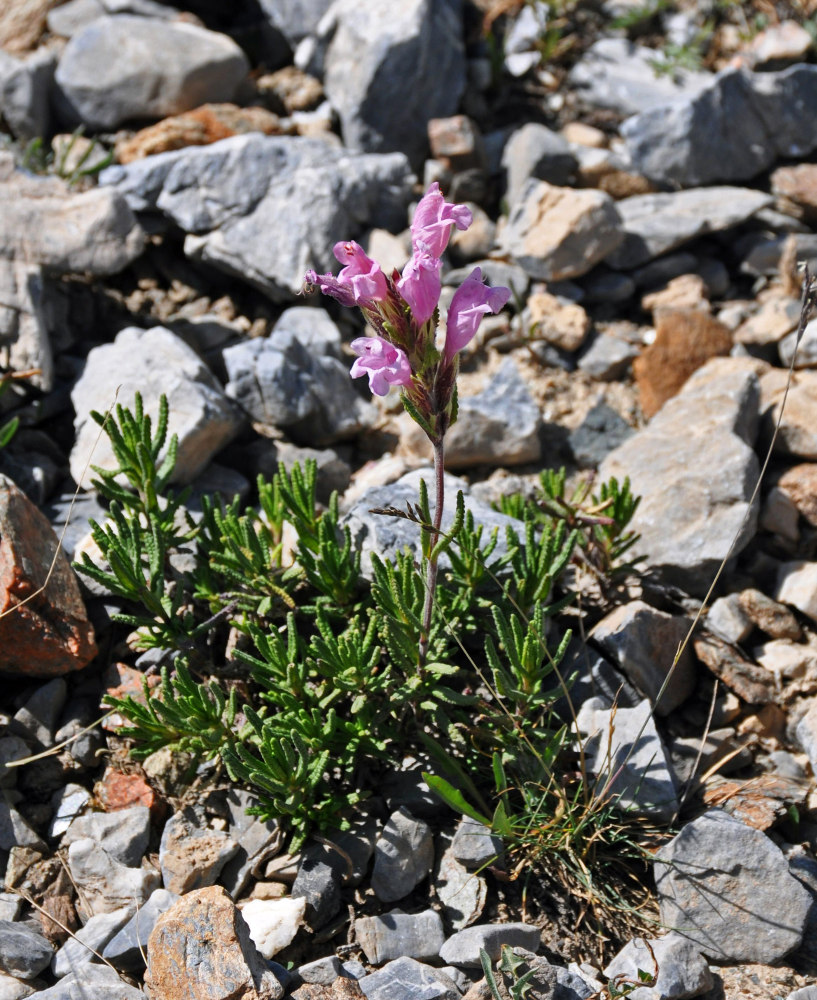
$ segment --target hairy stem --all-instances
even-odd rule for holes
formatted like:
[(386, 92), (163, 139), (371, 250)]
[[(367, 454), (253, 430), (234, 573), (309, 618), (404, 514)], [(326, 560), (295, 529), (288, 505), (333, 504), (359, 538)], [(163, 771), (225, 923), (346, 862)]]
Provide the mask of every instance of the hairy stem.
[(427, 564), (426, 587), (425, 602), (423, 612), (422, 629), (419, 646), (419, 662), (421, 669), (427, 655), (438, 568), (436, 556), (434, 550), (438, 541), (444, 505), (444, 441), (442, 437), (434, 446), (435, 507), (433, 521), (433, 529), (430, 546), (431, 555)]

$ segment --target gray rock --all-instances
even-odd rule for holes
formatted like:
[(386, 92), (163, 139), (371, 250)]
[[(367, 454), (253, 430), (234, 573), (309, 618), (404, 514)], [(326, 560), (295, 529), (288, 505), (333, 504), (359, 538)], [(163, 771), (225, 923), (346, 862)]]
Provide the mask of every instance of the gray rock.
[[(604, 402), (600, 402), (591, 408), (582, 422), (576, 429), (570, 432), (568, 439), (571, 450), (578, 464), (584, 467), (597, 468), (608, 454), (623, 443), (634, 434), (634, 430), (618, 412)], [(621, 356), (627, 351), (631, 352), (635, 349), (614, 337), (607, 337), (607, 341), (614, 341), (622, 347)], [(586, 371), (588, 366), (583, 367), (581, 361), (579, 367)]]
[[(55, 79), (66, 112), (76, 120), (94, 128), (113, 129), (132, 119), (160, 118), (190, 110), (208, 102), (230, 102), (249, 71), (249, 63), (240, 48), (228, 37), (189, 23), (126, 15), (98, 17), (75, 34), (68, 43), (59, 61)], [(118, 55), (116, 59), (109, 58), (112, 51)]]
[(112, 344), (105, 344), (89, 352), (83, 373), (73, 388), (71, 396), (75, 411), (75, 442), (71, 453), (70, 466), (74, 480), (87, 487), (93, 474), (85, 468), (91, 456), (94, 464), (107, 469), (117, 468), (108, 439), (99, 433), (99, 427), (90, 417), (91, 409), (105, 413), (114, 402), (132, 408), (135, 392), (143, 394), (145, 412), (151, 416), (155, 426), (160, 394), (166, 394), (169, 402), (168, 437), (178, 434), (178, 454), (173, 478), (176, 483), (188, 483), (202, 471), (212, 458), (238, 431), (243, 421), (236, 407), (222, 392), (215, 378), (201, 359), (179, 338), (161, 326), (145, 330), (130, 326), (119, 332)]
[(605, 258), (606, 264), (614, 268), (629, 270), (637, 267), (696, 238), (709, 233), (725, 231), (738, 225), (772, 203), (772, 197), (762, 192), (738, 187), (715, 186), (708, 188), (696, 188), (678, 192), (638, 195), (620, 200), (616, 204), (625, 236), (623, 242)]
[(253, 871), (272, 855), (279, 851), (283, 837), (277, 820), (263, 820), (256, 816), (247, 814), (247, 810), (258, 803), (257, 797), (244, 789), (232, 788), (227, 792), (227, 805), (229, 812), (229, 835), (238, 847), (236, 853), (224, 866), (218, 880), (234, 899), (239, 898)]
[(501, 839), (493, 835), (489, 828), (475, 820), (464, 817), (459, 823), (452, 842), (451, 849), (453, 857), (471, 871), (477, 870), (501, 857), (503, 853), (503, 845)]
[(66, 184), (55, 177), (33, 177), (20, 171), (3, 176), (4, 183), (0, 187), (0, 207), (5, 223), (0, 232), (0, 257), (44, 268), (59, 274), (87, 272), (94, 275), (106, 275), (118, 273), (142, 252), (145, 237), (125, 199), (115, 190), (95, 188), (73, 194)]
[(668, 715), (692, 693), (697, 678), (692, 653), (687, 649), (681, 656), (660, 698), (659, 693), (667, 680), (676, 651), (688, 632), (690, 623), (685, 617), (671, 615), (653, 608), (639, 599), (616, 608), (601, 620), (591, 632), (591, 637), (618, 666), (631, 682), (646, 695), (660, 716)]
[(270, 337), (273, 341), (290, 336), (294, 337), (310, 351), (329, 354), (340, 360), (344, 360), (341, 332), (324, 308), (305, 306), (293, 306), (284, 310), (273, 326)]
[(720, 809), (714, 809), (685, 825), (678, 835), (656, 853), (655, 875), (661, 910), (661, 923), (692, 941), (706, 957), (722, 961), (776, 962), (800, 945), (812, 900), (810, 893), (790, 874), (787, 862), (779, 849), (761, 832), (749, 827)]
[[(406, 502), (416, 502), (420, 478), (424, 479), (427, 485), (433, 482), (433, 470), (425, 469), (408, 473), (395, 482), (383, 487), (373, 487), (367, 490), (345, 514), (342, 522), (350, 528), (353, 544), (361, 551), (362, 561), (361, 565), (363, 574), (371, 576), (371, 556), (374, 552), (381, 558), (393, 558), (406, 547), (413, 552), (416, 559), (420, 559), (420, 540), (417, 525), (401, 518), (370, 513), (371, 509), (392, 506), (404, 510)], [(513, 528), (524, 539), (524, 527), (519, 521), (496, 512), (489, 504), (479, 501), (468, 495), (468, 486), (462, 479), (446, 474), (445, 481), (446, 494), (450, 499), (443, 512), (442, 531), (449, 530), (453, 522), (455, 507), (454, 500), (459, 490), (463, 491), (466, 509), (473, 514), (475, 524), (483, 526), (483, 543), (487, 541), (492, 531), (497, 528), (498, 540), (494, 554), (495, 558), (507, 551), (505, 527)], [(440, 565), (446, 565), (444, 556)]]
[(688, 100), (712, 83), (711, 73), (680, 71), (669, 74), (658, 74), (655, 65), (661, 55), (654, 49), (637, 45), (624, 38), (605, 38), (593, 44), (571, 70), (568, 78), (570, 85), (578, 90), (582, 101), (594, 107), (609, 109), (624, 115), (630, 115), (665, 105), (676, 100)]
[(89, 838), (95, 841), (114, 859), (127, 867), (138, 868), (147, 850), (150, 833), (150, 815), (148, 807), (138, 805), (107, 813), (95, 811), (77, 817), (69, 826), (62, 840), (62, 845), (67, 846), (78, 840)]
[(50, 32), (69, 38), (97, 18), (109, 14), (135, 14), (140, 16), (172, 20), (176, 15), (175, 9), (154, 0), (67, 0), (69, 1), (48, 11), (46, 23)]
[(530, 951), (536, 951), (539, 946), (540, 931), (534, 926), (523, 923), (474, 925), (459, 931), (447, 939), (440, 951), (440, 958), (446, 963), (467, 968), (480, 968), (480, 950), (484, 948), (492, 962), (498, 960), (503, 946), (520, 947)]
[(343, 968), (339, 958), (335, 955), (330, 955), (299, 966), (297, 970), (297, 976), (303, 983), (325, 985), (330, 985), (334, 980), (343, 975)]
[(28, 824), (16, 809), (3, 799), (0, 803), (0, 850), (8, 851), (13, 847), (27, 847), (37, 851), (46, 852), (46, 846), (39, 836)]
[(16, 977), (6, 975), (5, 973), (0, 973), (0, 996), (1, 1000), (23, 1000), (37, 992), (37, 985), (42, 985), (42, 981), (38, 980), (30, 981), (25, 981)]
[(19, 917), (23, 902), (22, 897), (15, 893), (9, 892), (0, 892), (0, 920), (15, 921)]
[(132, 908), (125, 907), (109, 913), (102, 913), (94, 916), (59, 948), (52, 961), (51, 970), (54, 975), (61, 978), (76, 970), (81, 966), (92, 962), (95, 958), (94, 952), (100, 952), (131, 917), (133, 912)]
[(333, 0), (260, 0), (260, 6), (274, 27), (283, 34), (293, 49), (307, 36), (314, 34), (322, 18), (332, 4)]
[(403, 807), (391, 814), (375, 846), (371, 886), (379, 900), (386, 902), (394, 902), (406, 896), (430, 873), (433, 863), (433, 838), (429, 826), (421, 820), (416, 819)]
[(223, 355), (228, 377), (226, 392), (256, 421), (268, 426), (285, 428), (296, 441), (321, 446), (358, 433), (364, 424), (368, 408), (352, 384), (347, 367), (336, 358), (303, 344), (294, 332), (282, 330), (265, 339), (253, 339), (226, 349)]
[(81, 966), (63, 978), (55, 985), (36, 994), (36, 1000), (111, 1000), (144, 1000), (145, 994), (140, 990), (125, 983), (114, 970), (104, 965), (88, 963)]
[[(330, 17), (332, 36), (326, 45), (323, 78), (326, 95), (338, 114), (345, 145), (352, 149), (370, 152), (403, 151), (414, 165), (421, 163), (428, 150), (427, 122), (432, 118), (447, 118), (456, 112), (466, 84), (461, 0), (407, 0), (397, 7), (385, 7), (377, 0), (360, 0), (354, 5), (336, 3)], [(393, 113), (398, 101), (401, 113)]]
[(792, 992), (788, 995), (787, 1000), (817, 1000), (817, 985), (810, 985), (798, 989)]
[(790, 366), (794, 357), (794, 368), (817, 368), (817, 323), (813, 319), (806, 326), (799, 341), (796, 330), (782, 339), (778, 344), (778, 351), (781, 363), (786, 369)]
[(376, 966), (405, 956), (420, 961), (437, 959), (445, 938), (441, 917), (433, 910), (429, 909), (415, 914), (408, 914), (398, 910), (380, 915), (355, 919), (354, 927), (356, 940), (363, 949), (368, 962)]
[[(757, 509), (748, 505), (759, 469), (753, 445), (757, 428), (759, 390), (751, 359), (721, 358), (708, 362), (691, 377), (678, 395), (668, 401), (646, 428), (627, 440), (606, 458), (599, 470), (600, 480), (630, 478), (633, 494), (642, 498), (630, 527), (641, 536), (632, 552), (646, 556), (646, 564), (668, 580), (699, 594), (705, 592), (724, 557), (737, 555), (754, 536)], [(711, 469), (718, 469), (718, 476), (713, 478)], [(706, 462), (700, 460), (705, 448)]]
[(513, 132), (505, 145), (502, 156), (502, 165), (506, 174), (506, 198), (509, 204), (515, 203), (526, 181), (531, 177), (556, 185), (567, 185), (577, 169), (577, 161), (566, 139), (541, 124), (529, 122)]
[(72, 880), (81, 892), (83, 901), (88, 907), (88, 916), (111, 912), (124, 906), (142, 906), (159, 883), (159, 873), (152, 870), (128, 867), (119, 863), (94, 841), (88, 838), (71, 843), (68, 853), (68, 863)]
[(627, 677), (592, 645), (584, 642), (574, 633), (563, 659), (559, 666), (559, 671), (567, 686), (572, 709), (564, 695), (555, 704), (554, 709), (565, 721), (572, 720), (573, 713), (589, 698), (601, 699), (606, 707), (612, 708), (614, 704), (625, 707), (635, 707), (643, 698)]
[(210, 829), (202, 825), (199, 817), (194, 809), (188, 808), (173, 814), (165, 825), (160, 843), (159, 858), (164, 886), (168, 891), (181, 895), (192, 890), (215, 884), (223, 867), (237, 853), (238, 845), (226, 832)]
[(589, 347), (578, 360), (578, 368), (592, 377), (604, 381), (615, 381), (625, 373), (634, 359), (640, 352), (635, 344), (611, 334), (601, 333), (593, 339)]
[(24, 705), (15, 713), (10, 728), (13, 733), (43, 747), (51, 747), (57, 720), (65, 704), (67, 693), (66, 681), (60, 676), (40, 686), (26, 701)]
[(384, 968), (359, 980), (360, 988), (368, 1000), (420, 1000), (460, 1000), (460, 991), (452, 981), (440, 970), (432, 968), (408, 957), (404, 957), (388, 963)]
[(0, 51), (0, 112), (12, 133), (20, 140), (27, 140), (48, 135), (50, 131), (50, 92), (54, 76), (56, 58), (53, 52), (43, 47), (24, 59), (19, 59), (4, 51)]
[(649, 940), (655, 957), (654, 961), (644, 941), (639, 938), (631, 940), (613, 959), (604, 970), (605, 977), (611, 978), (622, 975), (637, 982), (639, 969), (657, 978), (654, 987), (638, 987), (628, 994), (634, 1000), (678, 1000), (682, 998), (698, 996), (713, 987), (714, 978), (707, 963), (692, 942), (677, 934), (671, 933), (663, 937)]
[(814, 127), (817, 104), (817, 66), (801, 64), (780, 72), (752, 73), (738, 69), (728, 69), (718, 74), (707, 87), (690, 97), (644, 111), (625, 121), (620, 129), (638, 171), (654, 180), (686, 187), (710, 184), (715, 181), (733, 181), (751, 178), (773, 164), (778, 157), (803, 158), (817, 146), (817, 131)]
[(707, 613), (706, 620), (707, 626), (730, 643), (741, 643), (748, 637), (754, 627), (752, 622), (741, 606), (738, 593), (733, 593), (715, 600)]
[(522, 464), (538, 461), (541, 454), (540, 431), (542, 420), (539, 408), (533, 399), (513, 359), (507, 358), (482, 392), (474, 396), (459, 396), (459, 417), (446, 436), (446, 468), (460, 469), (482, 464), (504, 466)]
[(26, 924), (4, 920), (0, 920), (0, 970), (9, 974), (26, 980), (34, 978), (49, 965), (54, 954), (54, 950), (44, 937), (30, 929)]
[(102, 956), (119, 969), (128, 970), (141, 970), (144, 966), (144, 956), (150, 934), (160, 915), (168, 910), (179, 897), (166, 889), (158, 888), (153, 891), (148, 898), (107, 943), (102, 951)]
[(587, 738), (584, 743), (584, 755), (588, 768), (596, 777), (596, 799), (613, 802), (620, 810), (648, 817), (658, 822), (670, 822), (677, 812), (679, 805), (672, 770), (663, 744), (651, 714), (650, 704), (646, 699), (634, 708), (607, 708), (602, 700), (591, 699), (582, 705), (578, 715), (578, 728)]
[(58, 790), (52, 798), (52, 804), (54, 808), (54, 812), (49, 829), (49, 836), (55, 838), (60, 836), (67, 831), (73, 820), (78, 817), (91, 797), (90, 792), (82, 786), (70, 782), (64, 789)]
[(556, 187), (543, 181), (529, 180), (524, 186), (500, 236), (500, 249), (528, 272), (531, 277), (549, 282), (578, 277), (586, 273), (611, 253), (624, 238), (620, 217), (611, 196), (597, 190)]
[(357, 238), (367, 227), (396, 228), (404, 226), (413, 178), (406, 157), (400, 153), (357, 155), (318, 139), (287, 136), (264, 136), (256, 133), (230, 138), (208, 145), (161, 154), (102, 171), (100, 183), (113, 186), (123, 194), (135, 211), (161, 211), (190, 235), (185, 243), (185, 252), (254, 284), (277, 301), (291, 300), (302, 291), (305, 271), (312, 267), (320, 273), (338, 268), (331, 249), (337, 241)]
[(344, 859), (337, 853), (322, 845), (311, 843), (303, 853), (291, 891), (292, 898), (306, 898), (306, 918), (313, 930), (317, 930), (329, 921), (340, 910), (341, 900), (340, 892), (345, 865)]
[(469, 870), (455, 858), (450, 847), (442, 854), (434, 876), (434, 885), (437, 896), (443, 908), (443, 914), (448, 925), (455, 930), (460, 930), (478, 920), (484, 908), (487, 897), (487, 885), (484, 877)]

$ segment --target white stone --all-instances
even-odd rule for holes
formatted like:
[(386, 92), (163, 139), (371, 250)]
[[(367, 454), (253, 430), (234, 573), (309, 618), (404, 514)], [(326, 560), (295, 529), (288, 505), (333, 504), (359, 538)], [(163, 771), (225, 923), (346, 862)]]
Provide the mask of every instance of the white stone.
[(240, 907), (242, 915), (249, 926), (250, 936), (259, 951), (265, 958), (269, 959), (289, 945), (304, 922), (306, 897), (287, 897), (282, 899), (253, 899)]

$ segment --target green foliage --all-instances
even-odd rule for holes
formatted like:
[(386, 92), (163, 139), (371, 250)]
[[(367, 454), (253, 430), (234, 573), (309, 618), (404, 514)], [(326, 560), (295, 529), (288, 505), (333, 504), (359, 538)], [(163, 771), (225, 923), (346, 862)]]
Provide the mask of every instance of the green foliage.
[[(69, 185), (73, 185), (86, 178), (94, 177), (113, 162), (114, 156), (113, 149), (101, 155), (102, 148), (96, 138), (84, 141), (84, 126), (79, 126), (59, 147), (56, 151), (48, 148), (41, 137), (36, 137), (29, 141), (23, 153), (22, 162), (23, 168), (37, 174), (50, 174), (55, 175), (66, 181)], [(84, 148), (76, 145), (83, 139)], [(76, 149), (79, 155), (73, 155)]]
[[(108, 701), (128, 722), (122, 731), (142, 758), (167, 745), (194, 757), (218, 757), (232, 779), (256, 790), (261, 814), (282, 819), (297, 847), (312, 829), (327, 830), (348, 824), (358, 803), (377, 790), (378, 777), (406, 752), (429, 761), (426, 781), (444, 803), (493, 827), (512, 857), (574, 857), (581, 871), (599, 842), (601, 815), (588, 804), (588, 791), (580, 777), (565, 781), (564, 774), (575, 769), (572, 733), (554, 709), (570, 683), (558, 669), (571, 635), (554, 620), (570, 598), (560, 578), (578, 552), (612, 575), (633, 539), (625, 529), (637, 505), (626, 484), (606, 483), (592, 497), (587, 486), (566, 498), (564, 473), (544, 473), (536, 500), (509, 499), (503, 506), (522, 520), (519, 530), (485, 532), (457, 497), (452, 526), (435, 540), (427, 491), (423, 485), (417, 503), (375, 512), (404, 518), (416, 527), (424, 556), (443, 559), (425, 657), (419, 655), (425, 596), (424, 573), (407, 551), (388, 560), (372, 555), (369, 581), (361, 577), (361, 561), (334, 495), (323, 509), (316, 500), (317, 467), (313, 461), (257, 481), (257, 504), (205, 497), (198, 522), (185, 509), (186, 495), (170, 488), (178, 442), (168, 434), (168, 401), (161, 399), (155, 429), (138, 395), (132, 410), (118, 405), (110, 416), (93, 415), (111, 441), (117, 468), (95, 468), (95, 486), (108, 505), (108, 518), (92, 530), (103, 559), (96, 565), (86, 554), (76, 568), (131, 603), (121, 618), (137, 646), (157, 646), (167, 651), (161, 684), (141, 700), (129, 696)], [(223, 677), (239, 673), (243, 682), (226, 689)]]

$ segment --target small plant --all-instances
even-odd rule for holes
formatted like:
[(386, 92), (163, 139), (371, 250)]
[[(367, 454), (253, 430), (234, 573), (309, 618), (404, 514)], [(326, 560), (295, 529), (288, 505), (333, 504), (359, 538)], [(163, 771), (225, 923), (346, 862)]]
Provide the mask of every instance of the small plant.
[(57, 150), (47, 149), (41, 136), (31, 139), (26, 146), (22, 158), (22, 168), (38, 174), (52, 174), (59, 177), (72, 186), (86, 178), (96, 177), (99, 173), (113, 162), (114, 155), (113, 150), (100, 155), (102, 148), (97, 139), (93, 138), (89, 140), (84, 137), (84, 126), (79, 126), (67, 139), (63, 140)]
[[(98, 566), (85, 553), (76, 568), (129, 602), (119, 620), (130, 629), (132, 646), (165, 651), (161, 685), (144, 696), (107, 700), (129, 722), (125, 732), (142, 758), (164, 746), (221, 762), (231, 779), (256, 789), (259, 813), (282, 821), (295, 850), (310, 832), (348, 827), (360, 802), (376, 791), (380, 778), (406, 753), (430, 762), (424, 778), (444, 802), (490, 826), (505, 841), (509, 879), (542, 860), (591, 905), (616, 898), (607, 875), (607, 846), (636, 842), (631, 825), (613, 823), (609, 807), (594, 800), (577, 760), (573, 730), (554, 709), (570, 688), (559, 668), (571, 636), (557, 621), (572, 596), (561, 579), (577, 552), (613, 576), (632, 540), (624, 529), (636, 506), (627, 484), (605, 483), (596, 496), (583, 488), (566, 500), (564, 474), (545, 473), (537, 501), (508, 500), (506, 508), (520, 517), (519, 529), (486, 534), (457, 495), (452, 524), (442, 530), (444, 434), (456, 417), (457, 354), (474, 335), (480, 317), (507, 302), (508, 289), (487, 289), (476, 269), (455, 294), (448, 313), (445, 346), (435, 346), (441, 253), (451, 228), (471, 221), (464, 206), (449, 206), (433, 185), (418, 208), (412, 230), (416, 253), (402, 275), (387, 278), (355, 243), (337, 244), (335, 254), (346, 264), (338, 276), (309, 274), (310, 280), (341, 301), (360, 305), (377, 334), (356, 340), (352, 375), (367, 374), (376, 394), (401, 386), (405, 408), (426, 432), (434, 448), (434, 502), (423, 482), (416, 503), (372, 512), (413, 522), (420, 538), (420, 564), (406, 551), (388, 559), (372, 555), (370, 583), (360, 575), (360, 557), (339, 515), (337, 495), (323, 508), (317, 503), (315, 462), (257, 480), (257, 507), (209, 498), (197, 523), (185, 511), (186, 494), (170, 487), (178, 442), (170, 435), (167, 399), (160, 400), (155, 430), (138, 394), (132, 410), (119, 404), (109, 416), (93, 415), (110, 439), (117, 465), (108, 471), (94, 466), (96, 488), (110, 508), (105, 523), (91, 526), (103, 560)], [(240, 686), (224, 682), (230, 673), (241, 676)]]

